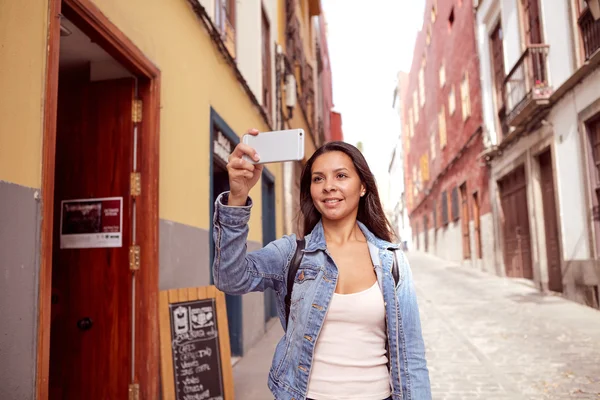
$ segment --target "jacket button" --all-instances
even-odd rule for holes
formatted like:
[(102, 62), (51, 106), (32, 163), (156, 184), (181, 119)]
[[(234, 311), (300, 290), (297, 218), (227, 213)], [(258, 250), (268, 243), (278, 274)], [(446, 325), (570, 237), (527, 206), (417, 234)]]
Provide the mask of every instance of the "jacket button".
[(302, 271), (299, 276), (298, 279), (300, 280), (304, 280), (304, 271)]

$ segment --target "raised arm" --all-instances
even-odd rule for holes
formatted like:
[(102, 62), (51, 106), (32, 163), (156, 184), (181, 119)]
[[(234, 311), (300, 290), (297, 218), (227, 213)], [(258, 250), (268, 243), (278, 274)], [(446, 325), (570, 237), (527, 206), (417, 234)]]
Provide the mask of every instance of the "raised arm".
[(215, 204), (214, 227), (213, 234), (215, 245), (215, 256), (213, 264), (213, 273), (215, 285), (219, 290), (231, 294), (243, 294), (253, 291), (262, 291), (270, 287), (277, 291), (282, 290), (291, 256), (294, 254), (296, 243), (294, 236), (286, 236), (269, 244), (260, 250), (247, 253), (248, 224), (252, 202), (249, 197), (245, 206), (227, 206), (229, 193), (227, 192), (220, 195)]

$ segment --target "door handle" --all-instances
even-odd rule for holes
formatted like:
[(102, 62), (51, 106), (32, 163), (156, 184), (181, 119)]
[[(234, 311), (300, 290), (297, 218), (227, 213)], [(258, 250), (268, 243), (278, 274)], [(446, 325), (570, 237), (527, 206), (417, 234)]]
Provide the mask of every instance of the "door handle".
[(77, 323), (78, 328), (82, 331), (86, 331), (90, 329), (93, 325), (93, 321), (89, 317), (85, 317), (85, 318), (80, 319)]

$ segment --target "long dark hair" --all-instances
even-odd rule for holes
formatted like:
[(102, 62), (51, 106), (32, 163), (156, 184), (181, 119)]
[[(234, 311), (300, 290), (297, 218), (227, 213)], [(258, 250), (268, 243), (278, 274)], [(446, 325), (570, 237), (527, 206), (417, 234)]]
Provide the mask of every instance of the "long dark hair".
[(301, 175), (300, 192), (300, 209), (303, 219), (303, 234), (309, 234), (322, 217), (314, 205), (310, 190), (312, 179), (312, 167), (316, 159), (323, 154), (330, 152), (337, 151), (343, 152), (350, 157), (359, 176), (362, 183), (366, 189), (366, 193), (359, 201), (357, 220), (361, 222), (378, 238), (391, 242), (395, 236), (382, 207), (374, 175), (371, 171), (366, 160), (361, 152), (354, 146), (345, 142), (337, 141), (327, 143), (318, 149), (310, 158), (305, 165)]

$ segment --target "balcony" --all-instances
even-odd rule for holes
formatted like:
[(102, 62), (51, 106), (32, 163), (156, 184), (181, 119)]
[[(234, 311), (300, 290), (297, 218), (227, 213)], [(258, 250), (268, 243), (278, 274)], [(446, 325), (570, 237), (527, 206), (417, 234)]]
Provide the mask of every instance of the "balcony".
[(507, 126), (520, 127), (539, 111), (544, 108), (549, 104), (549, 98), (553, 91), (549, 84), (548, 61), (549, 46), (544, 44), (532, 44), (527, 48), (505, 79), (504, 83), (505, 87), (506, 121)]
[(600, 48), (600, 20), (596, 21), (593, 16), (589, 8), (587, 8), (581, 15), (578, 21), (582, 37), (585, 56), (586, 61), (590, 59)]

